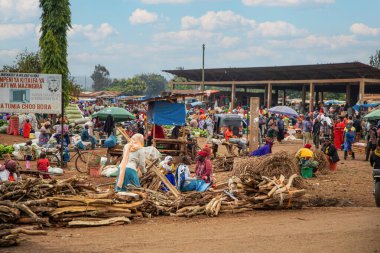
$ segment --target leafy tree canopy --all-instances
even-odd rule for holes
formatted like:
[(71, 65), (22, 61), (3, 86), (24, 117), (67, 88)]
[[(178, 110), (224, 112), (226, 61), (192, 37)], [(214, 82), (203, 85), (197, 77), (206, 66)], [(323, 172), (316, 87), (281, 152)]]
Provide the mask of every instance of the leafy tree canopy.
[(35, 52), (28, 52), (26, 48), (25, 50), (17, 55), (15, 61), (14, 65), (4, 65), (2, 69), (3, 72), (10, 72), (29, 73), (41, 73), (42, 71), (41, 54), (39, 51)]
[(110, 74), (107, 68), (106, 67), (99, 64), (97, 66), (96, 64), (93, 74), (92, 73), (91, 78), (93, 81), (93, 88), (95, 91), (104, 90), (108, 88), (111, 85), (112, 81), (110, 77)]

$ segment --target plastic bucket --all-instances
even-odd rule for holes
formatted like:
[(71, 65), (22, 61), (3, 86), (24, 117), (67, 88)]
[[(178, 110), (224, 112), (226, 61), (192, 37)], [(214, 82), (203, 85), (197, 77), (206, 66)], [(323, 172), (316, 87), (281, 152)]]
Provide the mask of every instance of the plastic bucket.
[(306, 167), (301, 169), (301, 174), (303, 178), (312, 178), (313, 176), (313, 169), (311, 168)]

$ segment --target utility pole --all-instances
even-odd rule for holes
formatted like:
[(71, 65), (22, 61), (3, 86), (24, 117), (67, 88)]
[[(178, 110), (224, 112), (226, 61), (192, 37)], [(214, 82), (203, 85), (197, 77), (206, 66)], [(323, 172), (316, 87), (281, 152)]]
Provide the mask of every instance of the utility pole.
[(202, 47), (203, 51), (202, 58), (202, 76), (201, 91), (204, 91), (205, 89), (204, 83), (205, 81), (205, 67), (204, 69), (205, 65), (205, 44), (203, 44)]

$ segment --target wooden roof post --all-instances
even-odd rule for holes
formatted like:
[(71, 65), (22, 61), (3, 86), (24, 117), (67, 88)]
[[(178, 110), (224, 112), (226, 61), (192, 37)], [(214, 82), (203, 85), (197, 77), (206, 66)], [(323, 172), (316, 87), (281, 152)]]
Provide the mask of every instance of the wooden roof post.
[(348, 84), (346, 84), (346, 104), (347, 106), (351, 106), (351, 86), (348, 82)]
[(250, 97), (250, 111), (249, 134), (249, 152), (251, 152), (255, 149), (257, 148), (259, 126), (258, 125), (258, 120), (255, 124), (254, 118), (258, 118), (259, 114), (260, 100), (260, 98), (256, 97)]
[(360, 80), (359, 89), (359, 100), (360, 104), (363, 104), (364, 103), (365, 87), (365, 83), (364, 79), (362, 79)]
[(286, 104), (286, 89), (283, 89), (283, 98), (282, 105), (285, 106)]
[(314, 110), (314, 85), (313, 83), (310, 83), (310, 88), (309, 103), (309, 112), (313, 112)]
[(302, 95), (301, 93), (302, 99), (302, 105), (300, 109), (301, 113), (304, 113), (305, 112), (306, 96), (306, 86), (304, 85), (302, 85)]
[(230, 108), (232, 111), (235, 107), (236, 93), (236, 86), (235, 81), (232, 82), (231, 93), (231, 101)]
[(268, 109), (271, 108), (272, 104), (272, 84), (270, 83), (267, 84), (268, 89), (267, 94), (268, 98), (267, 96), (267, 107)]

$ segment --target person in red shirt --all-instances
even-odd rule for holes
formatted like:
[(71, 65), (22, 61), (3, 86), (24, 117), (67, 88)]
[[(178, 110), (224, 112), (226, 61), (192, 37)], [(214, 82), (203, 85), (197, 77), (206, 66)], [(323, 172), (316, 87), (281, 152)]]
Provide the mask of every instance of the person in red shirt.
[(233, 132), (231, 127), (228, 127), (225, 132), (225, 137), (226, 141), (229, 141), (230, 138), (233, 137)]
[[(37, 162), (37, 165), (38, 171), (47, 173), (48, 172), (48, 168), (50, 165), (49, 161), (46, 157), (46, 154), (41, 152), (40, 157)], [(49, 179), (52, 178), (48, 175), (46, 174), (42, 176), (45, 179)]]

